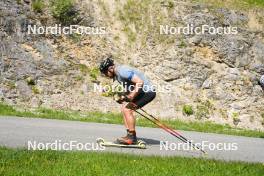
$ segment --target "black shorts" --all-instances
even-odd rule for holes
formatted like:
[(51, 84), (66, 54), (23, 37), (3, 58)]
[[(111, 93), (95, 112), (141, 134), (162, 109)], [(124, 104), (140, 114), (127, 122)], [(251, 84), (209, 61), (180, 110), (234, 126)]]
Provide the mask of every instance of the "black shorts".
[(151, 91), (147, 92), (141, 91), (133, 100), (132, 102), (136, 104), (139, 107), (137, 108), (141, 108), (150, 102), (156, 97), (156, 93), (155, 91)]

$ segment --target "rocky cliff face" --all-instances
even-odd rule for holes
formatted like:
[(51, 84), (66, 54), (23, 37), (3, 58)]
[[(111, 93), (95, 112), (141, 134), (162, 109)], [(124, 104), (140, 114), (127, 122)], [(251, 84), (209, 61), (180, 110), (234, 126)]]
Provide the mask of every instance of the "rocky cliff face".
[[(119, 110), (119, 106), (108, 97), (102, 96), (100, 92), (92, 92), (93, 85), (98, 83), (109, 84), (107, 80), (99, 76), (95, 68), (102, 57), (111, 52), (118, 63), (131, 65), (145, 72), (148, 77), (156, 84), (171, 87), (163, 92), (159, 92), (154, 102), (145, 108), (160, 117), (177, 118), (188, 120), (213, 121), (217, 123), (225, 123), (251, 129), (263, 129), (264, 99), (264, 93), (257, 80), (264, 74), (264, 35), (263, 30), (264, 10), (259, 8), (252, 10), (237, 10), (194, 3), (187, 1), (87, 1), (76, 1), (74, 8), (75, 17), (71, 22), (79, 25), (95, 27), (106, 27), (106, 33), (98, 35), (39, 35), (27, 34), (27, 25), (52, 26), (61, 23), (52, 14), (50, 4), (46, 2), (41, 12), (37, 12), (30, 1), (11, 1), (5, 0), (0, 2), (0, 35), (1, 39), (0, 48), (1, 52), (0, 63), (0, 96), (2, 100), (10, 104), (24, 106), (33, 108), (41, 106), (62, 109), (70, 109), (84, 111), (98, 110), (106, 112)], [(236, 27), (238, 34), (226, 35), (212, 35), (208, 31), (204, 34), (160, 34), (160, 27), (166, 25), (170, 27), (210, 25), (216, 27)]]

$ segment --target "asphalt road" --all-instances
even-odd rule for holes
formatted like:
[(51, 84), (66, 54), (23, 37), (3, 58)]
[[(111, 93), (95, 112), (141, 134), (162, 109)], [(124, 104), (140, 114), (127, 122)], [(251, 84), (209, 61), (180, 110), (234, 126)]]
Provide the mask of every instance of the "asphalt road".
[(188, 145), (183, 145), (178, 139), (158, 128), (153, 128), (137, 127), (137, 133), (139, 138), (147, 142), (147, 149), (107, 148), (100, 147), (96, 142), (96, 139), (100, 137), (108, 141), (113, 141), (118, 137), (125, 135), (125, 131), (123, 126), (119, 125), (96, 123), (90, 123), (74, 121), (44, 119), (15, 117), (0, 117), (0, 146), (4, 146), (14, 148), (27, 148), (33, 151), (33, 148), (41, 150), (43, 149), (70, 150), (82, 150), (103, 152), (107, 151), (145, 155), (174, 156), (199, 157), (221, 160), (233, 161), (259, 162), (264, 163), (264, 139), (236, 136), (186, 131), (180, 131), (184, 136), (198, 143), (202, 143), (203, 142), (207, 155), (203, 155), (200, 151), (188, 149)]

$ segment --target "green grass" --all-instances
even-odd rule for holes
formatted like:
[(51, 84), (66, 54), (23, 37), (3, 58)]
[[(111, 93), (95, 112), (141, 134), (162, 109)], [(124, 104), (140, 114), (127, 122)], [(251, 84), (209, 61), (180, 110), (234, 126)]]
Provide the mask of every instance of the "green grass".
[[(31, 111), (25, 110), (18, 110), (6, 104), (0, 103), (0, 115), (14, 116), (27, 117), (34, 117), (51, 119), (72, 120), (88, 122), (108, 123), (113, 124), (122, 124), (123, 122), (121, 114), (117, 113), (111, 113), (93, 112), (81, 113), (77, 111), (62, 111), (43, 108), (39, 108)], [(182, 130), (195, 131), (225, 134), (243, 136), (264, 138), (264, 132), (260, 131), (248, 130), (238, 128), (234, 128), (228, 125), (215, 124), (211, 122), (197, 122), (199, 121), (191, 122), (186, 122), (178, 120), (161, 120), (165, 123), (178, 130)], [(141, 117), (137, 117), (137, 125), (147, 127), (157, 127), (147, 120)]]
[[(152, 0), (128, 0), (124, 2), (125, 3), (120, 4), (116, 11), (116, 15), (118, 20), (122, 23), (122, 30), (126, 35), (129, 43), (132, 47), (136, 42), (137, 46), (139, 44), (143, 46), (150, 40), (155, 43), (161, 44), (162, 43), (166, 45), (173, 42), (176, 36), (171, 37), (167, 35), (160, 35), (160, 25), (168, 24), (175, 25), (172, 19), (167, 17), (167, 15), (173, 15), (174, 2), (170, 0), (159, 1), (159, 0), (150, 1)], [(164, 8), (168, 9), (168, 12), (164, 13)]]
[(241, 4), (241, 2), (245, 4), (249, 7), (262, 7), (263, 9), (264, 5), (264, 1), (262, 0), (241, 0), (238, 2), (238, 1), (235, 3), (239, 3), (240, 2)]
[(59, 176), (60, 175), (66, 176), (70, 175), (87, 176), (91, 175), (96, 176), (102, 176), (100, 175), (109, 176), (137, 175), (148, 176), (158, 175), (171, 176), (180, 175), (191, 176), (195, 175), (212, 176), (216, 176), (220, 175), (227, 176), (232, 176), (236, 175), (245, 176), (262, 176), (264, 172), (263, 164), (252, 164), (241, 162), (225, 162), (212, 160), (177, 157), (140, 156), (123, 154), (111, 153), (79, 152), (67, 151), (69, 152), (59, 151), (31, 151), (14, 149), (0, 148), (0, 175), (10, 176), (19, 175), (36, 175), (40, 176), (53, 175)]
[(264, 8), (264, 1), (262, 0), (192, 0), (195, 2), (199, 2), (209, 4), (219, 8), (222, 7), (234, 9), (243, 9), (245, 10), (253, 8)]

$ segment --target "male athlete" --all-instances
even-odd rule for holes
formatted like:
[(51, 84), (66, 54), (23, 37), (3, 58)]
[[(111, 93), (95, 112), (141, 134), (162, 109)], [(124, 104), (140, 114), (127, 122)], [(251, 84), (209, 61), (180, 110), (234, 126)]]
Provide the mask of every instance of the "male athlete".
[(127, 130), (127, 135), (124, 137), (118, 138), (116, 142), (120, 144), (124, 144), (129, 145), (137, 143), (137, 139), (135, 127), (135, 118), (133, 112), (133, 110), (143, 107), (154, 99), (156, 95), (156, 93), (152, 85), (149, 80), (145, 77), (143, 73), (133, 68), (129, 67), (125, 65), (115, 65), (113, 60), (109, 56), (107, 59), (103, 60), (100, 64), (99, 68), (101, 73), (108, 77), (118, 81), (124, 88), (126, 92), (126, 94), (120, 98), (117, 102), (121, 104), (121, 109), (123, 116), (124, 124)]

